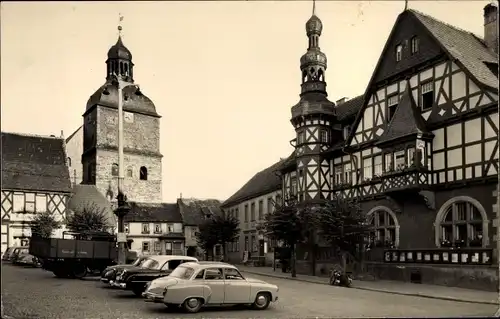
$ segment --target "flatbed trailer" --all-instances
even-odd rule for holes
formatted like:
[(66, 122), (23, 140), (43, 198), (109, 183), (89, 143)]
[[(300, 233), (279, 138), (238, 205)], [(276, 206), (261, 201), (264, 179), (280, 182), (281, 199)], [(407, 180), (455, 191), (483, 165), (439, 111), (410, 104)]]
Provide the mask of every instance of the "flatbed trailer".
[(76, 232), (71, 232), (67, 231), (63, 233), (63, 238), (44, 238), (33, 236), (30, 241), (29, 249), (29, 253), (37, 258), (41, 261), (43, 269), (51, 271), (58, 277), (82, 278), (86, 276), (88, 272), (102, 271), (107, 267), (116, 264), (117, 256), (117, 248), (115, 235), (105, 232), (86, 231)]

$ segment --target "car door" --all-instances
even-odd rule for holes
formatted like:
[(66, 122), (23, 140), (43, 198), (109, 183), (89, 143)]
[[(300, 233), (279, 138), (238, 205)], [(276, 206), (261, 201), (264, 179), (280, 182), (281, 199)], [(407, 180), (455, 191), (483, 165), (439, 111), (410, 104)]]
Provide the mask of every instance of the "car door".
[(225, 291), (225, 285), (223, 277), (223, 268), (206, 268), (205, 273), (204, 284), (210, 287), (211, 291), (211, 295), (208, 304), (220, 304), (224, 303)]
[(230, 303), (228, 304), (237, 303), (247, 303), (251, 301), (250, 299), (251, 287), (249, 283), (244, 278), (237, 269), (231, 268), (224, 268), (225, 295), (224, 303)]

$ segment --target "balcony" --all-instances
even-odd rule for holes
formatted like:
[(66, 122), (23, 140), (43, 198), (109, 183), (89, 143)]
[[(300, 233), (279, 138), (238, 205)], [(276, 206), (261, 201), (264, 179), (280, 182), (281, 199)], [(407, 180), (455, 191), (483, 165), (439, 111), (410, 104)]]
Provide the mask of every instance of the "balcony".
[(480, 248), (464, 248), (460, 249), (448, 248), (443, 248), (439, 249), (388, 249), (384, 250), (384, 263), (410, 263), (427, 264), (470, 265), (491, 265), (493, 261), (492, 255), (494, 250), (490, 249)]
[(430, 185), (430, 175), (427, 169), (418, 167), (411, 167), (407, 168), (402, 168), (392, 172), (388, 172), (381, 176), (382, 184), (382, 191), (386, 193), (391, 193), (413, 191), (419, 191), (428, 189)]

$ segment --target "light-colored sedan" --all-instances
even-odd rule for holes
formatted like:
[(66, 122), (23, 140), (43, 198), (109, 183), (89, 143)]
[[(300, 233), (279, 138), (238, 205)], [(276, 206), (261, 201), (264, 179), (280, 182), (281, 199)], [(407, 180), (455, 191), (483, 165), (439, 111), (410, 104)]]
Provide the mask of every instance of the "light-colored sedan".
[(152, 281), (146, 286), (146, 290), (143, 294), (145, 301), (163, 303), (167, 306), (181, 306), (186, 312), (196, 313), (204, 306), (212, 306), (246, 304), (252, 305), (254, 309), (263, 310), (269, 307), (269, 303), (278, 301), (278, 293), (279, 289), (276, 285), (267, 283), (263, 281), (244, 277), (235, 266), (226, 263), (216, 262), (203, 262), (195, 263), (189, 262), (179, 266), (167, 277), (160, 278)]

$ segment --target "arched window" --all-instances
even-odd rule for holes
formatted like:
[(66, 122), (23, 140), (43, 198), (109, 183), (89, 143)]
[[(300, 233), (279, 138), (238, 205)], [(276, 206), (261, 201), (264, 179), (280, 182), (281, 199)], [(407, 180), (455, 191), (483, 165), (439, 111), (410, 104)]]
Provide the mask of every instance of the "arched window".
[(118, 176), (118, 164), (114, 163), (113, 162), (111, 170), (112, 176)]
[(467, 196), (461, 196), (452, 199), (443, 204), (436, 217), (436, 247), (485, 247), (488, 243), (488, 222), (486, 212), (480, 203), (476, 200)]
[(72, 163), (71, 158), (69, 157), (67, 158), (68, 164), (68, 166), (71, 167)]
[(375, 246), (384, 247), (399, 247), (399, 224), (396, 215), (388, 208), (384, 206), (379, 206), (374, 208), (368, 212), (367, 217), (368, 222), (372, 227), (370, 235), (370, 239)]
[(133, 172), (132, 168), (128, 168), (127, 171), (127, 177), (133, 177)]
[(140, 167), (140, 180), (147, 180), (148, 178), (148, 171), (146, 167), (145, 166), (141, 166), (143, 167)]

